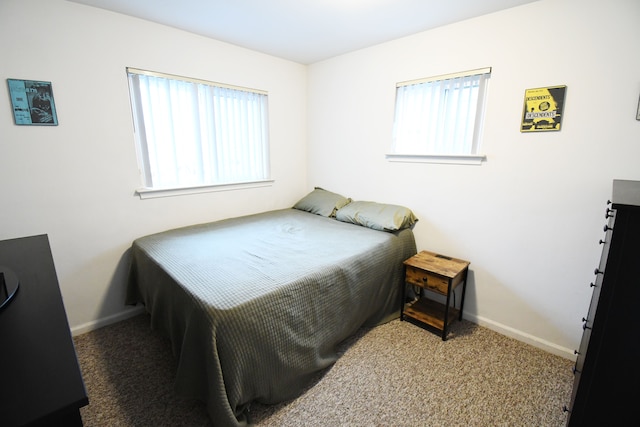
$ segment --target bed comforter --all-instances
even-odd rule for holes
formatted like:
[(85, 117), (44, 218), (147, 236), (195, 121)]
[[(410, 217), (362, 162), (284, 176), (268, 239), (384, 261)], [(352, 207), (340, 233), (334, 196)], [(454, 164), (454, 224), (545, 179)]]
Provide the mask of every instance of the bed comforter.
[(152, 327), (168, 335), (177, 361), (176, 390), (180, 395), (203, 400), (215, 426), (247, 425), (248, 421), (251, 402), (274, 403), (296, 397), (308, 384), (313, 374), (337, 361), (336, 346), (364, 325), (374, 325), (389, 319), (399, 311), (403, 276), (403, 261), (417, 252), (413, 232), (408, 229), (393, 233), (378, 231), (293, 209), (285, 209), (171, 230), (134, 240), (131, 251), (132, 259), (127, 296), (128, 304), (143, 303), (150, 314)]

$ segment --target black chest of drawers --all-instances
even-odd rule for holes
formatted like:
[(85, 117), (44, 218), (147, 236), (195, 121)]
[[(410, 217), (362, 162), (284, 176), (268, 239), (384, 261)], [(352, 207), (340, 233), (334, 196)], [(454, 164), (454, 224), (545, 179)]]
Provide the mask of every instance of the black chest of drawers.
[(583, 319), (583, 334), (574, 369), (575, 377), (570, 406), (566, 408), (568, 412), (567, 426), (631, 426), (640, 425), (640, 416), (636, 408), (640, 395), (640, 301), (640, 181), (614, 180), (611, 205), (606, 208), (607, 223), (604, 228), (605, 235), (601, 242), (603, 249), (599, 266), (594, 270), (595, 278), (591, 284), (593, 295), (587, 315)]
[(79, 408), (88, 404), (88, 398), (83, 381), (65, 311), (47, 235), (41, 235), (0, 241), (0, 265), (15, 274), (20, 283), (13, 299), (0, 310), (0, 426), (6, 427), (23, 426), (82, 426), (82, 421)]

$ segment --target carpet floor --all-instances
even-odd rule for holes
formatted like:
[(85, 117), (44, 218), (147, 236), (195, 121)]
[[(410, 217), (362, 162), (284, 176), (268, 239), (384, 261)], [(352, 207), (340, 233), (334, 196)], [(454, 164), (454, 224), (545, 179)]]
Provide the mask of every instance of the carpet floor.
[[(334, 365), (317, 374), (303, 394), (293, 400), (274, 405), (254, 404), (251, 409), (252, 422), (257, 426), (398, 426), (557, 427), (566, 425), (566, 415), (561, 408), (569, 403), (573, 381), (572, 362), (467, 321), (455, 322), (447, 341), (442, 341), (439, 336), (409, 323), (395, 320), (374, 328), (364, 328), (340, 345), (341, 357)], [(175, 362), (167, 339), (151, 329), (148, 315), (144, 314), (76, 337), (74, 341), (90, 402), (81, 412), (85, 427), (214, 426), (201, 402), (180, 398), (174, 393)]]

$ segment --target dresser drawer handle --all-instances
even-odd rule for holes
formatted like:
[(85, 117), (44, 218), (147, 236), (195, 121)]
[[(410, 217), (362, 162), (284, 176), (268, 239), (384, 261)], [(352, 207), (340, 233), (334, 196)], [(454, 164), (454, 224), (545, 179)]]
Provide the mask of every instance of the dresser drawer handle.
[(604, 274), (604, 271), (602, 271), (597, 268), (594, 271), (594, 273), (595, 275), (600, 274)]

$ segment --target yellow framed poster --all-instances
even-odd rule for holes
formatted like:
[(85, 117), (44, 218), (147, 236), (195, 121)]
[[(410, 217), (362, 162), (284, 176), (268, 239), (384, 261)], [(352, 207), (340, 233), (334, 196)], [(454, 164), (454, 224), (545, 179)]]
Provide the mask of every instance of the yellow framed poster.
[(523, 110), (521, 128), (521, 132), (558, 131), (561, 129), (561, 124), (566, 90), (566, 86), (553, 86), (540, 88), (526, 89), (525, 93)]

